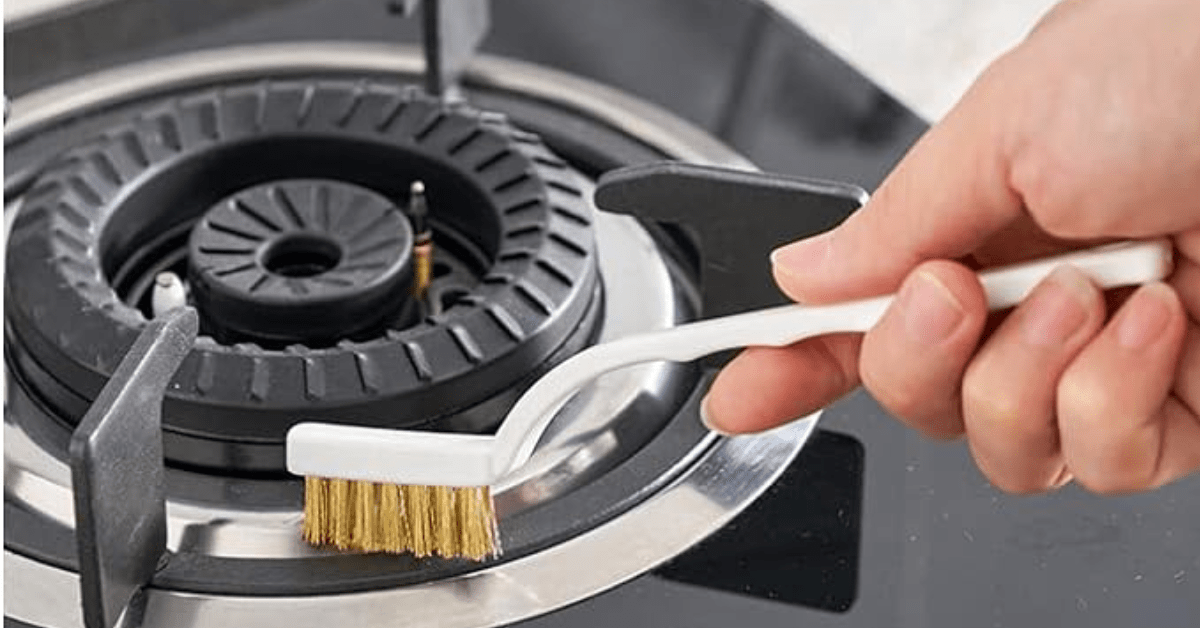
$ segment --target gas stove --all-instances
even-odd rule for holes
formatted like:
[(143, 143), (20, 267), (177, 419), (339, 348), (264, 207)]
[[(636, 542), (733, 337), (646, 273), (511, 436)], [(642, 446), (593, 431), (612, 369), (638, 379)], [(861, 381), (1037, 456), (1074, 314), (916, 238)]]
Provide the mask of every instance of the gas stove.
[[(697, 420), (697, 402), (720, 360), (639, 366), (599, 378), (559, 413), (528, 465), (494, 489), (504, 554), (485, 563), (314, 550), (300, 539), (302, 481), (283, 470), (283, 434), (303, 418), (410, 429), (489, 432), (530, 382), (566, 357), (596, 342), (784, 301), (771, 283), (766, 250), (829, 228), (857, 208), (870, 190), (925, 127), (921, 121), (765, 5), (734, 1), (507, 2), (264, 1), (213, 5), (204, 16), (168, 2), (114, 2), (8, 28), (6, 79), (13, 106), (5, 131), (5, 624), (15, 626), (143, 626), (557, 626), (1010, 625), (1193, 625), (1200, 612), (1196, 482), (1183, 482), (1151, 495), (1103, 500), (1072, 489), (1042, 498), (1007, 498), (985, 484), (961, 445), (930, 443), (904, 430), (861, 393), (773, 433), (728, 439), (706, 433)], [(790, 213), (714, 204), (669, 217), (597, 209), (592, 194), (599, 176), (615, 168), (665, 160), (817, 177), (809, 193)], [(163, 495), (106, 489), (100, 474), (121, 465), (97, 447), (89, 466), (70, 443), (98, 418), (123, 413), (161, 421), (161, 456), (126, 452), (140, 480), (162, 477)], [(424, 188), (433, 249), (424, 286), (411, 207), (416, 182)], [(145, 551), (124, 514), (161, 508), (165, 546)], [(161, 324), (162, 301), (184, 299), (199, 314), (196, 330)], [(130, 591), (105, 608), (96, 592)], [(136, 579), (125, 562), (135, 559), (152, 567)]]

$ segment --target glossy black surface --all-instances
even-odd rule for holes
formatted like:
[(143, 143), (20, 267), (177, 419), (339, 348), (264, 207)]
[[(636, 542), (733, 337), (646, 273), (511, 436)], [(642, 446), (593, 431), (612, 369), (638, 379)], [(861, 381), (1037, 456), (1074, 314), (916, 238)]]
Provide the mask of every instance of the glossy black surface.
[(849, 610), (857, 595), (861, 525), (863, 453), (862, 444), (850, 436), (817, 429), (797, 459), (764, 496), (721, 531), (657, 571), (657, 575), (669, 581), (787, 604), (837, 612)]
[[(1194, 626), (1200, 624), (1200, 477), (1184, 481), (1152, 494), (1119, 498), (1096, 498), (1071, 486), (1053, 496), (1006, 497), (985, 483), (962, 443), (932, 443), (903, 428), (860, 392), (827, 409), (821, 426), (838, 434), (816, 439), (780, 484), (753, 511), (669, 568), (526, 624), (538, 628), (609, 626), (899, 626), (956, 628), (962, 626)], [(752, 3), (732, 0), (500, 0), (484, 51), (531, 60), (608, 83), (671, 110), (718, 135), (767, 170), (848, 181), (872, 189), (926, 125), (792, 25)], [(382, 19), (382, 1), (322, 0), (269, 8), (249, 18), (189, 30), (177, 27), (186, 11), (162, 23), (172, 34), (140, 47), (123, 42), (124, 49), (87, 50), (79, 41), (41, 37), (37, 46), (60, 60), (51, 73), (9, 41), (5, 67), (11, 90), (131, 58), (222, 43), (305, 38), (390, 40), (414, 38), (413, 26)], [(839, 518), (826, 482), (856, 482), (861, 481), (861, 517), (855, 522)], [(831, 547), (854, 547), (845, 530), (859, 528), (854, 587), (845, 586), (846, 567), (829, 561)], [(833, 463), (860, 447), (863, 473), (858, 477)], [(798, 530), (825, 530), (830, 542), (804, 542)], [(857, 445), (824, 450), (828, 442)], [(746, 251), (761, 258), (766, 271), (766, 251)]]

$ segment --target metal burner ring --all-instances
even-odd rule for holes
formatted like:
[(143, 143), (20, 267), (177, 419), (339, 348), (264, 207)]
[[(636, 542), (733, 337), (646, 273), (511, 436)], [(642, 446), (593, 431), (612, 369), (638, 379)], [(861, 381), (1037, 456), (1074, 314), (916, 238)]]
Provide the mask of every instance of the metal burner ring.
[[(811, 418), (769, 433), (735, 439), (704, 437), (669, 475), (673, 479), (661, 490), (617, 518), (535, 554), (474, 573), (411, 587), (329, 596), (256, 597), (181, 593), (156, 589), (148, 592), (144, 623), (173, 625), (186, 616), (195, 627), (254, 624), (267, 626), (340, 624), (350, 617), (361, 626), (392, 625), (401, 612), (411, 625), (492, 626), (528, 618), (594, 595), (655, 567), (724, 525), (768, 487), (788, 465), (811, 432), (814, 422)], [(679, 120), (601, 86), (527, 65), (480, 58), (471, 82), (526, 93), (602, 120), (679, 159), (746, 166), (746, 162)], [(83, 95), (84, 100), (103, 99), (165, 83), (194, 82), (227, 72), (251, 74), (266, 66), (312, 69), (373, 69), (383, 72), (415, 73), (421, 68), (416, 54), (400, 55), (391, 47), (351, 45), (317, 46), (306, 44), (204, 53), (156, 62), (151, 73), (147, 67), (118, 71), (101, 85), (113, 91)], [(15, 582), (24, 582), (54, 599), (15, 594), (5, 601), (10, 617), (39, 625), (78, 626), (78, 581), (73, 573), (6, 551), (4, 566)], [(42, 123), (69, 109), (34, 108)], [(19, 132), (37, 127), (14, 116), (13, 130)], [(52, 102), (51, 91), (26, 101), (27, 105)], [(80, 92), (68, 91), (70, 107), (81, 106)], [(436, 616), (404, 611), (437, 608)], [(634, 538), (639, 551), (615, 551), (632, 547)]]

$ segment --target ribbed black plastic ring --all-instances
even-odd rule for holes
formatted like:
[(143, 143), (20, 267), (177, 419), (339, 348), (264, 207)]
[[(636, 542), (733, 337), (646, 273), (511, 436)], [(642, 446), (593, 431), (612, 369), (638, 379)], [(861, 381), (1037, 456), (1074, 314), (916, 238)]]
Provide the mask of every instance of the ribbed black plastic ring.
[[(589, 182), (549, 151), (536, 136), (516, 129), (501, 116), (439, 102), (410, 87), (362, 81), (333, 80), (249, 83), (186, 94), (108, 131), (104, 137), (64, 156), (48, 169), (27, 196), (9, 241), (6, 309), (19, 368), (58, 391), (46, 397), (70, 420), (97, 394), (146, 321), (142, 312), (123, 300), (116, 289), (148, 240), (191, 229), (208, 207), (246, 188), (281, 180), (322, 179), (358, 185), (396, 203), (416, 178), (425, 181), (432, 204), (458, 208), (440, 214), (441, 228), (465, 235), (489, 265), (478, 286), (443, 314), (406, 329), (388, 331), (375, 338), (320, 348), (299, 346), (273, 351), (251, 344), (230, 346), (203, 337), (177, 374), (165, 405), (164, 426), (176, 436), (211, 442), (281, 443), (288, 426), (306, 418), (395, 426), (438, 426), (438, 420), (505, 390), (547, 360), (570, 336), (590, 333), (581, 326), (598, 290)], [(221, 461), (233, 468), (273, 468), (279, 461)]]

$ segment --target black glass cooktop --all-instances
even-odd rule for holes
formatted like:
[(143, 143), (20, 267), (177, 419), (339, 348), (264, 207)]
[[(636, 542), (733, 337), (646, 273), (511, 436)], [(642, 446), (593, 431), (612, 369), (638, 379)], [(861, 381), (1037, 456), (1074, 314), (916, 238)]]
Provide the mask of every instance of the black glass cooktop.
[[(819, 431), (776, 485), (746, 513), (702, 544), (657, 571), (581, 603), (527, 622), (528, 627), (655, 626), (923, 626), (1196, 626), (1200, 616), (1200, 477), (1151, 494), (1118, 498), (1100, 498), (1071, 487), (1049, 497), (1011, 497), (994, 490), (975, 469), (963, 444), (930, 442), (904, 429), (860, 392), (827, 409)], [(757, 3), (733, 0), (504, 0), (496, 2), (485, 52), (527, 60), (595, 79), (657, 104), (708, 130), (766, 170), (853, 182), (871, 190), (925, 128), (925, 123), (789, 22)], [(103, 4), (78, 17), (7, 30), (5, 76), (9, 95), (112, 64), (188, 49), (234, 43), (309, 39), (415, 41), (416, 26), (398, 19), (381, 19), (381, 0), (268, 0), (198, 3), (127, 0), (120, 18)], [(867, 2), (860, 2), (864, 19), (871, 19)]]

